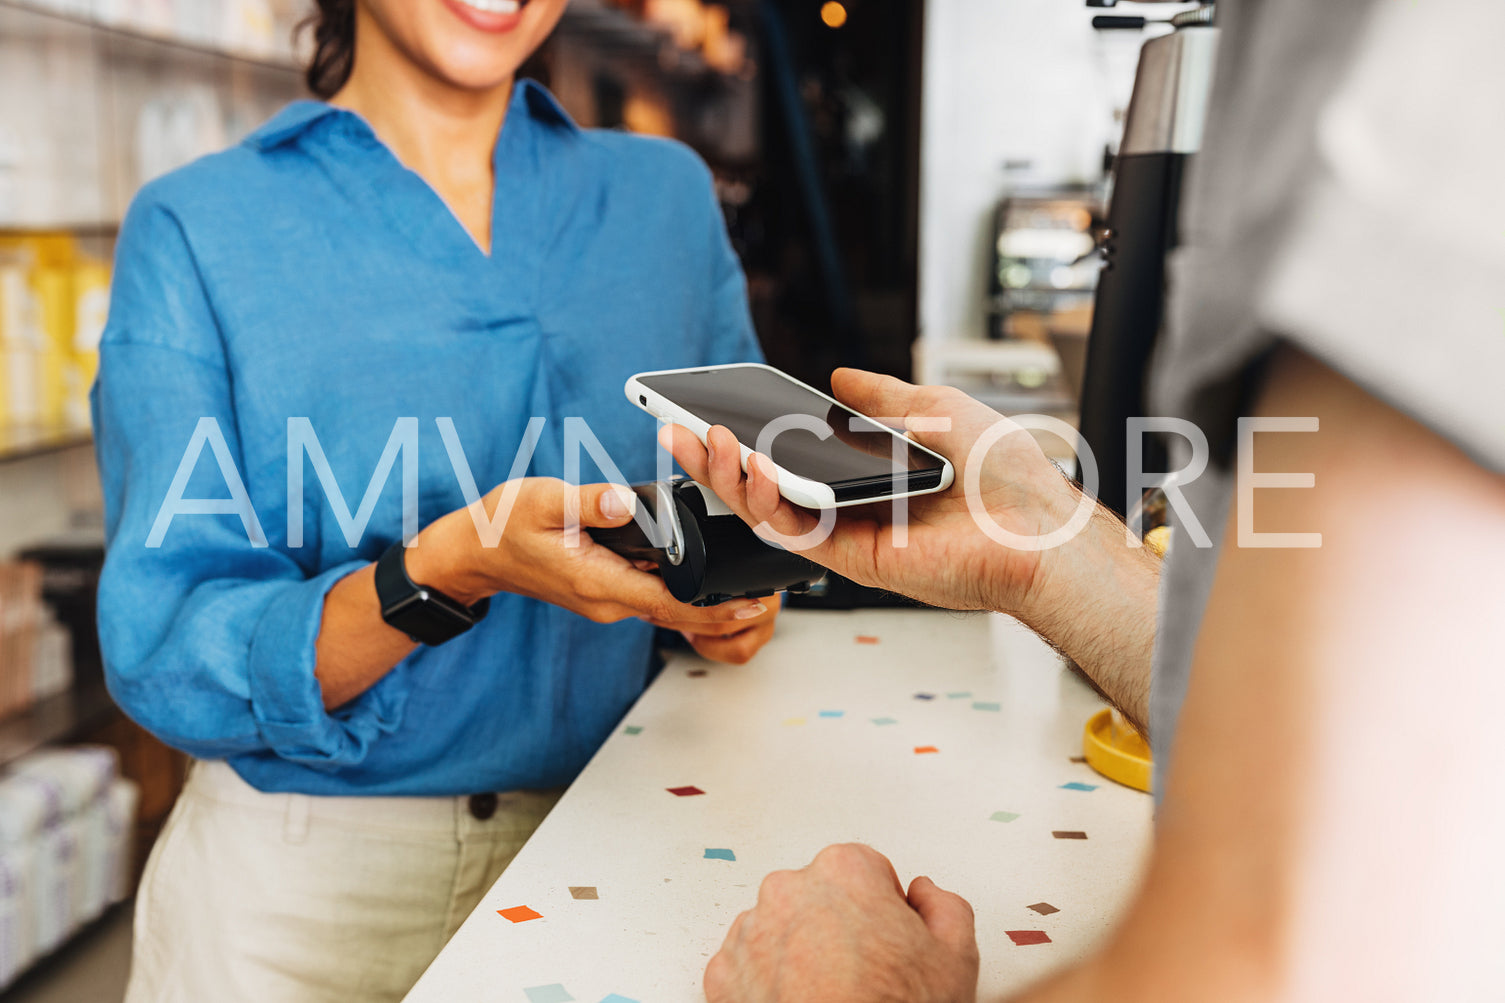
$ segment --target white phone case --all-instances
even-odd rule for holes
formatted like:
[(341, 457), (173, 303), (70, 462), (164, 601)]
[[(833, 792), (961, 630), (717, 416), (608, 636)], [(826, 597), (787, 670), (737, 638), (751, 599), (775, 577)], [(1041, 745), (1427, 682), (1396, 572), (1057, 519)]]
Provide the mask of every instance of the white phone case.
[[(828, 395), (766, 364), (753, 363), (728, 364), (639, 373), (626, 380), (624, 391), (630, 402), (657, 418), (687, 428), (704, 444), (711, 425), (640, 382), (645, 377), (694, 373), (753, 366), (768, 370), (838, 407), (846, 407)], [(830, 485), (798, 476), (775, 463), (780, 494), (794, 504), (811, 509), (839, 508), (945, 491), (953, 483), (954, 471), (951, 463), (943, 456), (915, 443), (910, 444), (942, 463), (941, 481), (932, 488), (839, 501)], [(745, 473), (753, 450), (747, 444), (739, 442), (740, 464)]]

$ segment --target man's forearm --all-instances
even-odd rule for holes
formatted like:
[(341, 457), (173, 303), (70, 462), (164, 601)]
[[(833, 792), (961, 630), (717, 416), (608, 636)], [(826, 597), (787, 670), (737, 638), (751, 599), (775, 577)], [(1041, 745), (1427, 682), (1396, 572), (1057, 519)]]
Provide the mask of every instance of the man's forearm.
[(1042, 562), (1041, 576), (1031, 591), (1028, 609), (1013, 612), (1047, 641), (1082, 668), (1115, 705), (1147, 736), (1149, 687), (1155, 634), (1160, 561), (1146, 547), (1130, 547), (1125, 525), (1100, 505), (1085, 529)]

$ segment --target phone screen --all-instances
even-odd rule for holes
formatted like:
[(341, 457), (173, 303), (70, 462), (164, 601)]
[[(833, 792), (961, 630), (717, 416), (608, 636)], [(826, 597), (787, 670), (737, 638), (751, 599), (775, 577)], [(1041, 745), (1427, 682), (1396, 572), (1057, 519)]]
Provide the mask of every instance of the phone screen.
[(891, 492), (896, 471), (895, 443), (902, 444), (897, 471), (906, 490), (922, 490), (941, 484), (943, 462), (883, 426), (826, 399), (773, 370), (755, 366), (740, 366), (731, 368), (641, 376), (638, 381), (709, 424), (726, 426), (744, 446), (755, 449), (764, 427), (781, 416), (802, 415), (827, 424), (833, 433), (823, 440), (814, 432), (799, 428), (786, 429), (773, 440), (770, 458), (780, 467), (800, 477), (829, 484), (840, 502), (868, 495), (881, 496)]

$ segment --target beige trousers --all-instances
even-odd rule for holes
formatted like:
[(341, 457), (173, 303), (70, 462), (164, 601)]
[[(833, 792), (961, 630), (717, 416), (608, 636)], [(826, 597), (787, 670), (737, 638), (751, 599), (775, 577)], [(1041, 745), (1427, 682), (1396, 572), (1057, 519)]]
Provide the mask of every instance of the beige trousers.
[(339, 1003), (400, 1000), (526, 841), (559, 797), (559, 791), (500, 793), (495, 813), (484, 821), (473, 816), (467, 798), (324, 797), (262, 793), (249, 786), (223, 762), (194, 762), (185, 787), (150, 855), (136, 902), (133, 964), (125, 1003)]

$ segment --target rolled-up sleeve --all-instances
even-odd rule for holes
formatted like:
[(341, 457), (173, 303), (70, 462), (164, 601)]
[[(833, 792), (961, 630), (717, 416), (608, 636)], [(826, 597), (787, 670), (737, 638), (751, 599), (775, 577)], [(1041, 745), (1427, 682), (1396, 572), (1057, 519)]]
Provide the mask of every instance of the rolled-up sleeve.
[[(192, 463), (183, 499), (230, 499), (238, 481), (245, 486), (253, 511), (284, 512), (283, 501), (258, 495), (245, 465), (234, 400), (236, 391), (212, 303), (182, 226), (149, 187), (135, 202), (120, 235), (110, 315), (92, 399), (98, 456), (105, 498), (107, 554), (99, 591), (98, 622), (107, 681), (113, 697), (130, 716), (168, 744), (205, 759), (262, 751), (315, 768), (333, 769), (362, 762), (374, 742), (400, 724), (405, 693), (401, 673), (394, 673), (335, 712), (326, 712), (315, 672), (315, 648), (326, 595), (333, 584), (366, 562), (359, 559), (324, 568), (308, 568), (285, 548), (277, 526), (254, 520), (260, 539), (240, 514), (176, 513), (158, 541), (151, 538), (181, 465)], [(210, 438), (189, 449), (207, 417)], [(221, 467), (218, 444), (232, 470)]]

